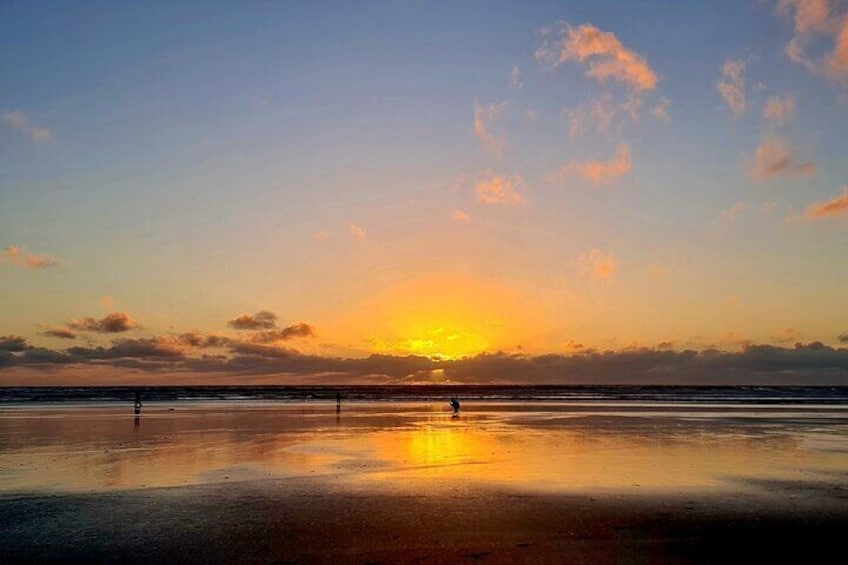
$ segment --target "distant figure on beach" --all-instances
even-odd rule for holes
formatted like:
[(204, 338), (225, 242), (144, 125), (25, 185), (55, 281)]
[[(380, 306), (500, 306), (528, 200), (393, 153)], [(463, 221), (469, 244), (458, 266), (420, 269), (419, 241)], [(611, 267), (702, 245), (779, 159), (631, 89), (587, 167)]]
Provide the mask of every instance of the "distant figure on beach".
[(341, 408), (341, 405), (342, 397), (339, 391), (337, 391), (336, 396), (336, 413), (340, 412)]
[(142, 403), (141, 398), (141, 394), (139, 390), (136, 390), (135, 393), (134, 408), (134, 412), (137, 416), (141, 413)]
[(456, 416), (459, 414), (460, 408), (460, 404), (459, 400), (455, 397), (452, 397), (450, 401), (449, 402), (450, 405), (453, 410), (453, 415)]

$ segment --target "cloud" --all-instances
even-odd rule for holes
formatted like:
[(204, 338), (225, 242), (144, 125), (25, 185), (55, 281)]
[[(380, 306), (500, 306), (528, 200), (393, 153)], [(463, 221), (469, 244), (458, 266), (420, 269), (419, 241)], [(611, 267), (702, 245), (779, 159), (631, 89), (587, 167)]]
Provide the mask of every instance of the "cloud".
[(772, 96), (767, 99), (763, 108), (763, 117), (767, 120), (773, 123), (780, 124), (787, 123), (794, 113), (796, 105), (794, 96), (791, 94), (785, 94), (782, 96)]
[(265, 344), (289, 340), (298, 337), (312, 337), (315, 335), (314, 328), (308, 324), (301, 322), (280, 329), (276, 329), (254, 333), (251, 337), (249, 342)]
[(19, 111), (16, 110), (12, 111), (5, 111), (2, 115), (2, 122), (8, 126), (22, 133), (28, 137), (33, 141), (39, 143), (47, 143), (53, 140), (53, 134), (49, 129), (33, 124), (25, 114)]
[(9, 335), (5, 336), (0, 336), (0, 351), (13, 352), (25, 351), (30, 348), (25, 338), (17, 335)]
[(774, 340), (780, 343), (786, 343), (797, 342), (800, 338), (801, 332), (794, 328), (790, 327), (781, 328), (778, 333), (774, 336)]
[(329, 232), (319, 230), (314, 233), (313, 238), (317, 241), (324, 241), (330, 238), (333, 235)]
[(841, 334), (837, 337), (837, 338), (840, 343), (848, 343), (848, 332)]
[(741, 213), (745, 206), (741, 203), (736, 203), (727, 210), (722, 213), (721, 218), (722, 221), (727, 223), (731, 222)]
[(348, 229), (350, 234), (355, 238), (359, 240), (363, 240), (366, 239), (366, 232), (363, 228), (352, 221), (348, 221)]
[(579, 161), (573, 160), (569, 163), (561, 167), (559, 173), (562, 178), (571, 175), (576, 175), (589, 182), (600, 184), (611, 183), (631, 171), (632, 165), (629, 146), (623, 142), (618, 146), (615, 156), (610, 161)]
[(495, 158), (500, 159), (502, 158), (505, 142), (503, 137), (494, 135), (489, 131), (488, 122), (492, 120), (504, 111), (506, 107), (506, 102), (496, 104), (492, 103), (487, 106), (482, 106), (475, 102), (474, 106), (473, 129), (476, 136), (485, 152)]
[(588, 104), (576, 108), (570, 111), (568, 115), (569, 125), (569, 133), (573, 138), (592, 130), (601, 133), (610, 129), (618, 112), (622, 109), (615, 103), (609, 93), (604, 93), (600, 97)]
[(71, 348), (64, 352), (35, 348), (12, 352), (0, 352), (0, 372), (29, 365), (54, 371), (66, 365), (76, 374), (81, 365), (88, 363), (151, 373), (229, 375), (241, 382), (246, 376), (275, 376), (278, 382), (303, 383), (405, 383), (437, 370), (442, 380), (461, 383), (574, 384), (646, 384), (665, 385), (686, 384), (739, 385), (834, 385), (844, 383), (848, 375), (848, 348), (835, 349), (819, 342), (797, 343), (792, 347), (746, 344), (740, 350), (730, 352), (713, 349), (677, 351), (663, 348), (633, 347), (618, 351), (601, 351), (574, 346), (568, 354), (549, 354), (534, 356), (514, 353), (492, 352), (455, 360), (438, 360), (420, 356), (371, 355), (364, 358), (342, 358), (305, 355), (291, 349), (248, 343), (235, 343), (231, 356), (187, 357), (180, 348), (156, 338), (117, 341), (109, 348)]
[(651, 112), (654, 117), (658, 120), (665, 123), (671, 123), (671, 117), (668, 111), (670, 105), (670, 101), (667, 97), (662, 97), (657, 105), (651, 108)]
[(581, 273), (585, 276), (590, 276), (596, 280), (601, 280), (608, 279), (614, 276), (617, 270), (617, 259), (611, 254), (606, 254), (600, 249), (596, 248), (592, 248), (580, 256), (579, 261), (581, 268)]
[(829, 200), (822, 202), (815, 202), (809, 205), (805, 210), (803, 215), (806, 220), (813, 220), (837, 217), (848, 216), (848, 185), (843, 190), (842, 194)]
[(533, 122), (537, 121), (538, 118), (535, 110), (531, 108), (531, 109), (526, 110), (525, 115), (525, 120), (529, 122)]
[(67, 323), (68, 329), (87, 332), (110, 333), (115, 333), (127, 331), (132, 329), (138, 327), (138, 323), (126, 312), (114, 312), (99, 320), (89, 317), (83, 318), (79, 320), (72, 320)]
[(560, 37), (545, 41), (535, 54), (537, 60), (553, 62), (554, 67), (566, 62), (575, 61), (588, 64), (586, 75), (601, 82), (611, 79), (619, 82), (637, 92), (649, 91), (655, 88), (658, 80), (656, 74), (643, 57), (625, 47), (613, 33), (603, 31), (591, 24), (584, 24), (574, 28), (566, 22), (559, 26)]
[(66, 339), (76, 339), (77, 336), (78, 335), (71, 330), (66, 328), (58, 327), (60, 328), (53, 328), (44, 331), (40, 334), (48, 337), (52, 337)]
[(466, 222), (471, 221), (469, 217), (463, 210), (455, 209), (451, 212), (450, 217), (451, 219), (458, 222)]
[[(792, 18), (794, 25), (794, 35), (784, 48), (784, 52), (791, 61), (804, 67), (811, 73), (822, 76), (834, 83), (848, 84), (848, 12), (845, 8), (846, 4), (837, 0), (778, 0), (777, 11), (782, 16)], [(811, 43), (821, 51), (816, 55), (810, 55), (807, 50)], [(823, 44), (825, 49), (819, 48)]]
[(516, 89), (520, 89), (523, 88), (523, 84), (521, 76), (521, 72), (517, 64), (512, 66), (509, 77), (509, 86)]
[(522, 176), (518, 175), (510, 177), (488, 173), (477, 182), (475, 188), (476, 195), (478, 201), (488, 204), (502, 204), (517, 205), (523, 202), (522, 192), (526, 189)]
[(276, 327), (277, 316), (273, 312), (262, 310), (254, 314), (243, 314), (228, 322), (229, 326), (235, 329), (240, 330), (272, 329)]
[(14, 245), (10, 245), (0, 251), (0, 264), (4, 263), (17, 267), (35, 269), (44, 269), (60, 266), (60, 261), (53, 257), (47, 255), (26, 253), (21, 247)]
[(812, 161), (798, 162), (795, 157), (793, 148), (785, 138), (770, 136), (765, 136), (756, 150), (753, 161), (749, 163), (748, 173), (751, 178), (757, 181), (764, 181), (780, 175), (811, 175), (817, 173), (817, 167)]
[(716, 84), (716, 88), (736, 117), (743, 114), (747, 107), (745, 93), (745, 88), (743, 74), (747, 64), (742, 60), (737, 59), (735, 60), (728, 60), (723, 64), (721, 77)]
[(103, 308), (108, 309), (106, 310), (111, 309), (114, 305), (114, 298), (111, 296), (105, 295), (101, 297), (100, 301)]

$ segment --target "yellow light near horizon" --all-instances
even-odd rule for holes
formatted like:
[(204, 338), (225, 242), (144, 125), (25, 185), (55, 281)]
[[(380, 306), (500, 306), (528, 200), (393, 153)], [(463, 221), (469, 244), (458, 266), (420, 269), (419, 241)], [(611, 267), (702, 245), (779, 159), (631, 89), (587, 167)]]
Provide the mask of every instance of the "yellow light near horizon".
[(337, 325), (352, 339), (365, 343), (367, 348), (376, 353), (428, 356), (443, 359), (454, 359), (476, 355), (485, 351), (513, 349), (541, 326), (539, 311), (518, 293), (501, 284), (467, 275), (441, 274), (417, 279), (397, 286), (364, 302)]

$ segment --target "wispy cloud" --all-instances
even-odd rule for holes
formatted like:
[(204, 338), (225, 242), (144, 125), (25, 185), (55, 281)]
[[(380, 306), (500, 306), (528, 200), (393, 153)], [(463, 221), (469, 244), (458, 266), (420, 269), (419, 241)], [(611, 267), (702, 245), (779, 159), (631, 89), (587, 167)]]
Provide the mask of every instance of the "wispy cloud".
[(505, 143), (505, 139), (492, 133), (489, 129), (489, 122), (502, 113), (506, 107), (506, 102), (496, 103), (492, 103), (486, 106), (479, 104), (475, 102), (474, 106), (473, 129), (476, 136), (485, 152), (497, 159), (502, 159)]
[(317, 241), (324, 241), (330, 238), (332, 235), (331, 233), (326, 231), (321, 230), (317, 230), (313, 235), (313, 238)]
[(520, 69), (517, 65), (513, 65), (509, 77), (509, 86), (516, 89), (520, 89), (523, 88), (523, 84), (522, 77)]
[(654, 117), (658, 120), (665, 123), (670, 123), (672, 119), (668, 111), (670, 105), (670, 101), (667, 97), (662, 97), (657, 105), (651, 108), (651, 112)]
[(47, 143), (53, 140), (53, 133), (48, 129), (32, 123), (24, 113), (16, 110), (2, 112), (2, 123), (22, 133), (28, 137), (33, 141), (39, 143)]
[(596, 99), (589, 103), (578, 107), (568, 112), (569, 132), (572, 137), (577, 137), (589, 131), (594, 131), (598, 133), (602, 133), (609, 130), (613, 124), (616, 116), (622, 109), (612, 98), (609, 93), (604, 93)]
[(475, 189), (477, 200), (486, 204), (502, 204), (517, 205), (523, 203), (523, 197), (522, 193), (525, 189), (525, 185), (523, 179), (520, 175), (510, 177), (488, 173), (477, 181)]
[(746, 110), (747, 106), (744, 79), (743, 75), (746, 68), (746, 63), (742, 60), (737, 59), (726, 61), (723, 66), (721, 76), (716, 85), (716, 89), (736, 116), (743, 114)]
[(584, 24), (574, 28), (566, 22), (558, 26), (559, 37), (547, 39), (535, 54), (537, 60), (551, 62), (556, 66), (566, 62), (575, 61), (588, 64), (587, 76), (602, 82), (611, 79), (619, 82), (635, 91), (649, 91), (655, 89), (657, 82), (657, 75), (644, 58), (621, 43), (614, 33), (603, 31), (591, 24)]
[(605, 252), (598, 248), (592, 248), (580, 256), (579, 261), (581, 268), (581, 274), (592, 277), (596, 280), (602, 280), (611, 278), (616, 274), (617, 268), (617, 260), (615, 256)]
[[(778, 14), (793, 19), (794, 34), (791, 40), (785, 45), (784, 51), (791, 61), (802, 66), (812, 73), (822, 76), (834, 83), (848, 84), (848, 13), (845, 2), (838, 0), (778, 0), (777, 7)], [(811, 44), (819, 49), (819, 53), (812, 55), (807, 51)], [(825, 49), (819, 48), (822, 43), (826, 45)]]
[(767, 99), (763, 108), (763, 117), (770, 122), (777, 124), (783, 124), (790, 120), (794, 113), (796, 106), (795, 97), (791, 94), (785, 94), (782, 96), (772, 96)]
[(128, 331), (138, 327), (138, 323), (131, 315), (126, 312), (113, 312), (99, 320), (91, 317), (87, 317), (77, 320), (71, 320), (67, 322), (67, 327), (71, 330), (102, 333), (115, 333)]
[(589, 182), (600, 184), (611, 183), (631, 171), (632, 165), (629, 146), (625, 142), (620, 143), (614, 156), (608, 161), (593, 160), (587, 161), (581, 161), (573, 160), (560, 168), (559, 174), (562, 178), (572, 175), (576, 175)]
[(66, 339), (76, 339), (77, 334), (68, 328), (58, 327), (60, 328), (53, 328), (45, 330), (40, 334), (48, 337), (52, 337)]
[(348, 230), (351, 235), (356, 239), (361, 240), (365, 240), (367, 235), (365, 229), (360, 226), (352, 221), (349, 220), (347, 224)]
[(736, 203), (728, 209), (723, 212), (721, 216), (721, 220), (726, 223), (732, 222), (743, 211), (744, 207), (743, 203)]
[(238, 330), (272, 329), (276, 327), (277, 314), (266, 310), (261, 310), (253, 314), (243, 314), (238, 316), (232, 320), (228, 321), (228, 326)]
[(255, 333), (250, 338), (250, 342), (265, 344), (290, 340), (297, 337), (311, 337), (315, 335), (314, 328), (308, 324), (301, 322), (282, 328), (269, 330)]
[(17, 267), (35, 269), (44, 269), (60, 266), (60, 261), (56, 258), (48, 255), (27, 253), (21, 246), (10, 245), (0, 251), (0, 264), (6, 264)]
[(463, 211), (458, 209), (454, 209), (450, 214), (450, 218), (455, 221), (460, 222), (466, 222), (470, 221), (470, 217)]
[(815, 220), (829, 218), (844, 217), (848, 217), (848, 186), (843, 188), (842, 194), (829, 200), (821, 202), (815, 202), (809, 205), (805, 210), (803, 215), (806, 220)]
[(768, 180), (774, 177), (784, 175), (811, 175), (817, 173), (817, 166), (811, 161), (798, 161), (790, 143), (784, 138), (769, 135), (764, 137), (755, 152), (754, 158), (748, 165), (748, 173), (751, 178), (758, 181)]

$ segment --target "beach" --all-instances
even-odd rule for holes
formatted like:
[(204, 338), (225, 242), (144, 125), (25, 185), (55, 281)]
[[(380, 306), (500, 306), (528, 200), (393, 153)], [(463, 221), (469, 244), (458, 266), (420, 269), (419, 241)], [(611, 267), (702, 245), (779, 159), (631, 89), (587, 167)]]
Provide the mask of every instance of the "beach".
[(103, 404), (6, 406), (0, 412), (0, 562), (164, 561), (169, 562), (417, 563), (716, 562), (744, 558), (784, 561), (840, 546), (840, 534), (848, 523), (848, 412), (842, 405), (603, 402), (467, 402), (456, 419), (444, 402), (346, 402), (338, 414), (332, 402), (308, 402), (166, 402), (146, 404), (137, 420), (130, 405)]

